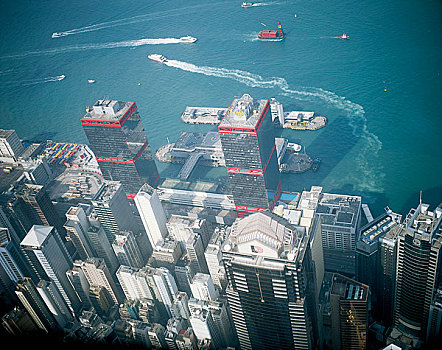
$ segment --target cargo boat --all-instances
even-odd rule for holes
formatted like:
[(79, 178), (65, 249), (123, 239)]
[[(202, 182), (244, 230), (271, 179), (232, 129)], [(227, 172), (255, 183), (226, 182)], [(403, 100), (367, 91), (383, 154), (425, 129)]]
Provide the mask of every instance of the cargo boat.
[(278, 22), (278, 29), (276, 30), (263, 30), (259, 31), (258, 36), (259, 40), (272, 41), (281, 41), (285, 38), (285, 34), (282, 29), (282, 26), (280, 22)]

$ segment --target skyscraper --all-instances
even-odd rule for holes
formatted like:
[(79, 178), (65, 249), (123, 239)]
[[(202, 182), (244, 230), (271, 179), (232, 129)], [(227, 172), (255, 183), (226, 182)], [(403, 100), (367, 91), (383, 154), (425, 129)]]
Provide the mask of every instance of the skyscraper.
[(69, 307), (73, 316), (78, 311), (81, 305), (75, 292), (65, 273), (72, 267), (72, 261), (62, 241), (55, 228), (50, 226), (34, 225), (29, 231), (25, 238), (21, 241), (21, 246), (33, 252), (37, 258), (38, 263), (52, 282), (54, 283), (66, 303)]
[(308, 236), (304, 227), (290, 225), (287, 220), (268, 211), (263, 211), (241, 219), (237, 219), (223, 245), (223, 259), (228, 280), (226, 292), (241, 349), (307, 349), (317, 346), (318, 323), (316, 299), (316, 283)]
[(245, 94), (240, 98), (234, 99), (218, 127), (225, 159), (228, 176), (238, 216), (243, 217), (262, 210), (268, 209), (272, 210), (281, 193), (281, 186), (275, 146), (274, 131), (269, 110), (270, 104), (268, 100), (254, 99), (249, 94)]
[(442, 206), (437, 207), (434, 212), (429, 210), (429, 205), (421, 203), (416, 209), (411, 209), (404, 221), (404, 227), (398, 236), (395, 301), (394, 314), (394, 326), (405, 333), (419, 336), (421, 340), (425, 338), (428, 318), (430, 307), (437, 284), (438, 275), (441, 263), (440, 250), (442, 243)]
[(82, 126), (97, 160), (104, 178), (108, 180), (120, 181), (129, 200), (133, 202), (133, 198), (144, 183), (155, 185), (158, 179), (158, 171), (150, 149), (149, 143), (135, 102), (127, 102), (111, 100), (98, 100), (94, 104), (81, 119)]
[(337, 350), (344, 349), (349, 350), (353, 349), (358, 350), (363, 350), (367, 348), (368, 309), (368, 303), (369, 287), (363, 284), (339, 274), (334, 273), (330, 293), (331, 317), (333, 349)]

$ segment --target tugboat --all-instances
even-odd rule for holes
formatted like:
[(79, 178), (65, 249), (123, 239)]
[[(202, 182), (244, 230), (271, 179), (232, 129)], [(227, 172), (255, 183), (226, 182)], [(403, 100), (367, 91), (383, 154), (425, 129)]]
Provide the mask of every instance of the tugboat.
[(282, 26), (280, 22), (278, 22), (278, 30), (263, 30), (259, 31), (258, 36), (259, 40), (272, 41), (281, 41), (285, 38), (285, 34), (282, 29)]
[(148, 55), (148, 58), (152, 60), (160, 63), (164, 63), (168, 61), (166, 57), (162, 55), (156, 54), (150, 54), (152, 55)]
[(315, 173), (317, 171), (321, 162), (320, 158), (315, 158), (313, 161), (312, 165), (312, 169)]
[(344, 33), (343, 34), (342, 36), (336, 36), (336, 38), (341, 39), (350, 39), (350, 36)]
[(242, 2), (241, 7), (245, 8), (248, 7), (252, 7), (253, 5), (253, 3), (251, 2)]

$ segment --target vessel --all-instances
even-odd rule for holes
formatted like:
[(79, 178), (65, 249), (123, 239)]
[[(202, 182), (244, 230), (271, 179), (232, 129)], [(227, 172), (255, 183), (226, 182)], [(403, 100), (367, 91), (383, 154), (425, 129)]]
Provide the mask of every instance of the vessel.
[(95, 80), (91, 79), (90, 79), (89, 78), (88, 83), (92, 83), (90, 84), (95, 83)]
[(342, 39), (350, 39), (349, 35), (348, 35), (344, 33), (342, 34), (344, 35), (338, 36), (335, 38)]
[(185, 43), (193, 43), (197, 41), (197, 38), (190, 36), (185, 36), (180, 38), (180, 42)]
[(62, 80), (67, 76), (63, 75), (60, 75), (57, 79), (58, 81)]
[(166, 57), (162, 55), (158, 54), (152, 54), (147, 56), (149, 57), (148, 58), (152, 60), (160, 63), (164, 63), (168, 61)]
[(59, 32), (55, 32), (52, 34), (52, 38), (55, 38), (63, 36), (61, 35), (63, 34)]
[(281, 41), (285, 38), (285, 34), (282, 29), (282, 26), (280, 22), (278, 22), (278, 29), (276, 30), (263, 30), (259, 31), (258, 36), (259, 40), (272, 41)]
[(241, 7), (245, 8), (248, 7), (252, 7), (253, 5), (253, 3), (251, 2), (242, 2)]

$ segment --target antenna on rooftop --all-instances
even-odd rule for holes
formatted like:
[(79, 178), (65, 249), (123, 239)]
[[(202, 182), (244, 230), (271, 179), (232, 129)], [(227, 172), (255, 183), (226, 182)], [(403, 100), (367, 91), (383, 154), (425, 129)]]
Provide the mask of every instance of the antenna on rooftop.
[(422, 203), (422, 189), (420, 192), (419, 201), (419, 205), (423, 204)]

